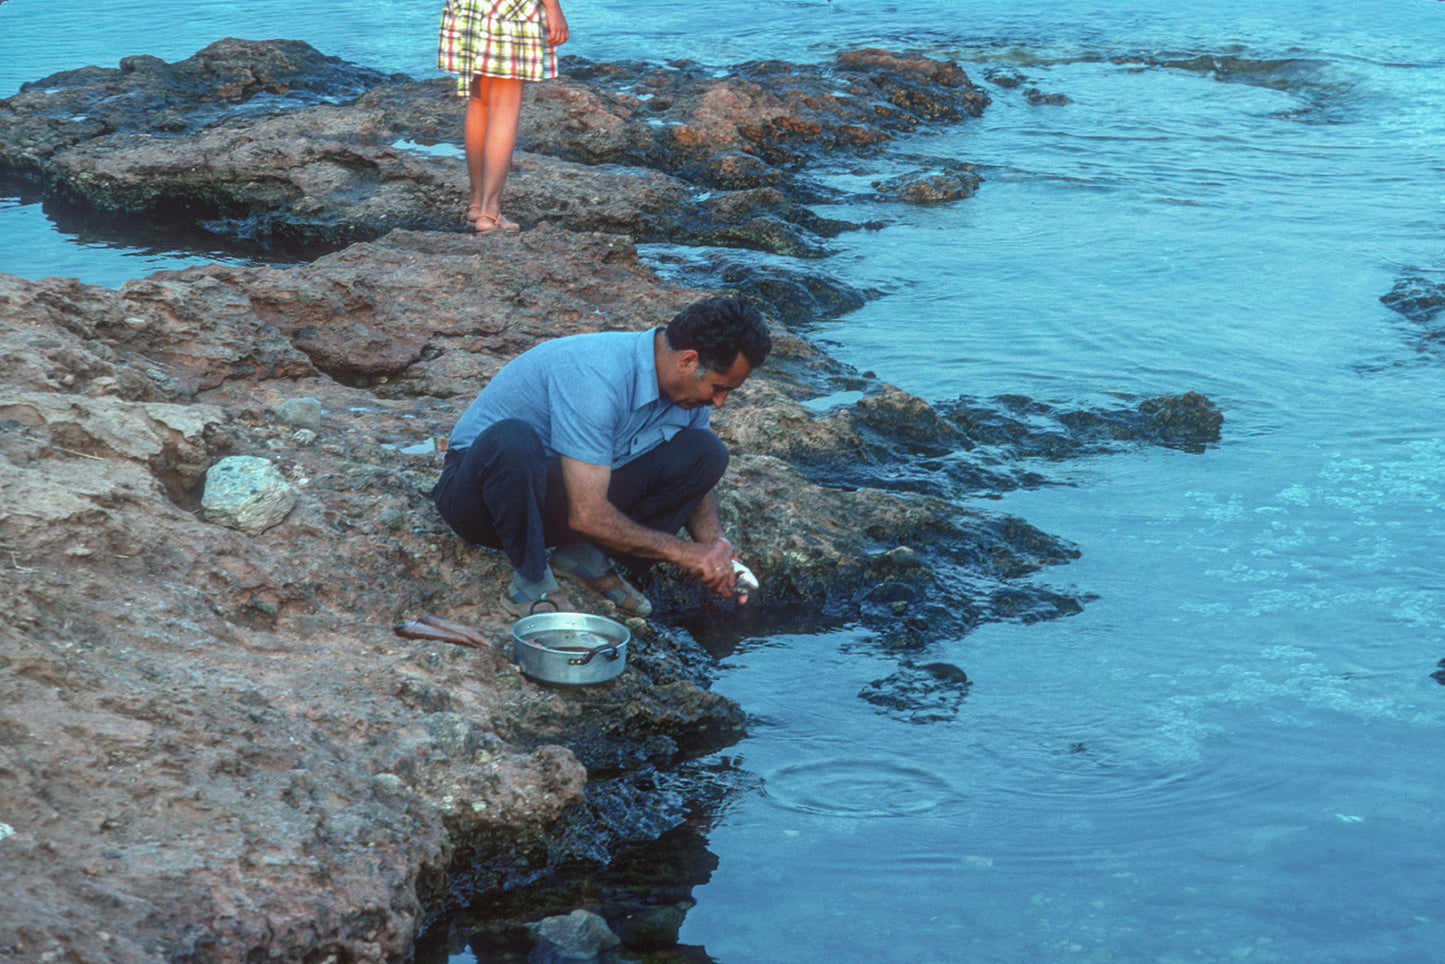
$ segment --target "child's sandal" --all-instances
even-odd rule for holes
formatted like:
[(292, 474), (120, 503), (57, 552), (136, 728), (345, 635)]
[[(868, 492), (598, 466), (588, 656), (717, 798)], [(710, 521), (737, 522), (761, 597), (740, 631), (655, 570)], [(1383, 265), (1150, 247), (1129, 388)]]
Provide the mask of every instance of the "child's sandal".
[(519, 225), (499, 215), (495, 216), (482, 214), (475, 220), (475, 229), (478, 233), (496, 230), (511, 232), (521, 231)]

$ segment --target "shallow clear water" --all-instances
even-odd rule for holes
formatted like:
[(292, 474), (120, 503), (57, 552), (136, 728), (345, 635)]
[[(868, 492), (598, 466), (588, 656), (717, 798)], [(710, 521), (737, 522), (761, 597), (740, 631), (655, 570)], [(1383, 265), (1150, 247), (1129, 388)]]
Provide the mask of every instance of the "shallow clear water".
[[(1427, 961), (1445, 945), (1444, 689), (1428, 675), (1445, 653), (1445, 575), (1439, 562), (1445, 485), (1445, 355), (1378, 301), (1403, 273), (1445, 276), (1445, 3), (1422, 0), (1055, 4), (958, 0), (713, 0), (708, 7), (651, 0), (619, 4), (569, 3), (574, 53), (591, 58), (818, 59), (855, 44), (919, 47), (960, 61), (976, 80), (997, 70), (1072, 103), (1035, 107), (1001, 86), (983, 119), (915, 139), (918, 154), (977, 162), (986, 180), (977, 196), (951, 206), (889, 209), (887, 228), (840, 239), (828, 271), (889, 295), (814, 331), (839, 357), (930, 400), (1014, 392), (1062, 403), (1200, 390), (1227, 416), (1222, 443), (1199, 455), (1156, 449), (1043, 466), (1056, 485), (983, 502), (1077, 543), (1083, 557), (1038, 579), (1096, 597), (1075, 617), (1034, 625), (990, 625), (924, 654), (963, 667), (974, 683), (954, 718), (919, 725), (877, 712), (858, 692), (897, 669), (897, 659), (859, 631), (747, 640), (723, 662), (716, 689), (740, 701), (758, 722), (729, 756), (764, 779), (762, 791), (735, 798), (707, 833), (720, 864), (688, 915), (681, 938), (728, 964), (816, 961)], [(326, 52), (385, 69), (427, 74), (435, 13), (416, 3), (182, 3), (196, 15), (158, 46), (116, 4), (111, 27), (57, 40), (47, 35), (69, 0), (9, 0), (0, 7), (0, 39), (19, 54), (0, 63), (0, 95), (54, 70), (146, 51), (177, 60), (224, 34), (305, 38)], [(195, 255), (93, 244), (56, 231), (40, 205), (0, 196), (0, 269), (35, 277), (64, 273), (112, 284)], [(1227, 73), (1110, 63), (1132, 53), (1167, 58), (1229, 54), (1284, 64)]]

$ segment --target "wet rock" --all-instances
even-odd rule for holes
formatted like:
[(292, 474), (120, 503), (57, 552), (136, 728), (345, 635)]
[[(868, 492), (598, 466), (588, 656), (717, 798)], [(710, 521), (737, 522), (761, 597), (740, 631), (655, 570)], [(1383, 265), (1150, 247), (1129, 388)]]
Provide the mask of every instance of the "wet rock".
[(1015, 72), (996, 69), (989, 69), (984, 75), (987, 81), (1006, 89), (1013, 89), (1022, 85), (1027, 80), (1024, 76)]
[(1031, 106), (1063, 106), (1072, 102), (1068, 96), (1060, 93), (1046, 93), (1037, 88), (1030, 88), (1024, 92), (1024, 98)]
[(575, 84), (586, 84), (586, 93), (556, 87), (540, 89), (531, 120), (524, 115), (524, 133), (532, 149), (587, 162), (640, 164), (673, 173), (689, 181), (723, 189), (776, 188), (825, 196), (832, 193), (800, 179), (808, 165), (873, 152), (899, 135), (931, 122), (960, 120), (981, 114), (989, 99), (956, 64), (873, 49), (840, 53), (830, 65), (818, 66), (769, 61), (734, 66), (721, 77), (713, 68), (690, 62), (673, 62), (663, 68), (642, 64), (595, 64), (568, 58), (565, 71)]
[(44, 173), (58, 154), (85, 141), (118, 131), (151, 130), (168, 134), (184, 133), (238, 114), (258, 114), (308, 104), (347, 99), (388, 79), (386, 75), (321, 54), (304, 42), (283, 40), (262, 42), (228, 39), (215, 42), (189, 59), (171, 65), (151, 56), (126, 56), (116, 68), (84, 67), (23, 84), (18, 94), (0, 104), (6, 135), (0, 139), (0, 165), (22, 172)]
[(678, 943), (679, 935), (687, 913), (694, 904), (690, 901), (684, 903), (670, 904), (642, 908), (629, 914), (622, 923), (619, 936), (629, 948), (650, 949), (672, 947)]
[(962, 169), (943, 173), (915, 173), (872, 183), (881, 197), (913, 204), (926, 204), (953, 201), (968, 197), (975, 193), (983, 179), (971, 170)]
[(918, 590), (904, 582), (888, 581), (874, 588), (865, 595), (864, 600), (869, 605), (883, 608), (895, 615), (902, 615), (918, 598)]
[(1157, 397), (1140, 402), (1136, 410), (1147, 419), (1137, 437), (1142, 436), (1162, 446), (1194, 452), (1202, 452), (1207, 444), (1219, 440), (1224, 417), (1205, 396), (1196, 392), (1188, 392), (1182, 395)]
[(229, 456), (207, 470), (202, 505), (207, 521), (232, 528), (249, 535), (255, 535), (281, 523), (295, 506), (297, 497), (294, 489), (269, 460), (251, 456)]
[(659, 259), (659, 271), (664, 277), (697, 287), (729, 289), (752, 301), (775, 318), (790, 326), (801, 326), (840, 316), (864, 306), (869, 300), (881, 296), (877, 290), (864, 290), (816, 271), (803, 271), (785, 264), (750, 262), (713, 252), (694, 257), (677, 254), (666, 255)]
[(1445, 284), (1419, 275), (1400, 279), (1389, 293), (1381, 297), (1381, 302), (1410, 320), (1423, 325), (1430, 325), (1445, 312)]
[(1396, 312), (1410, 323), (1407, 336), (1416, 352), (1426, 358), (1438, 357), (1445, 348), (1445, 282), (1434, 279), (1438, 272), (1411, 274), (1399, 279), (1390, 292), (1381, 297), (1381, 302)]
[(999, 464), (1016, 459), (1060, 460), (1098, 452), (1121, 451), (1122, 443), (1152, 444), (1198, 454), (1220, 438), (1224, 417), (1209, 399), (1196, 391), (1178, 395), (1139, 399), (1132, 408), (1067, 408), (1019, 396), (1002, 396), (987, 400), (962, 398), (940, 406), (941, 413), (966, 437), (972, 459), (981, 465)]
[(522, 746), (557, 744), (567, 745), (582, 763), (593, 770), (618, 771), (647, 766), (663, 766), (734, 743), (745, 734), (746, 717), (738, 705), (687, 680), (657, 681), (648, 671), (652, 666), (645, 657), (631, 661), (628, 672), (605, 684), (554, 691), (553, 698), (513, 729), (512, 740)]
[[(663, 797), (677, 817), (660, 831), (654, 826), (629, 824), (625, 815), (607, 832), (618, 844), (615, 850), (584, 855), (575, 851), (559, 862), (556, 871), (532, 884), (504, 893), (494, 893), (454, 919), (451, 933), (469, 935), (467, 942), (479, 960), (499, 960), (528, 953), (535, 941), (531, 930), (539, 913), (563, 915), (582, 905), (605, 919), (624, 944), (616, 951), (621, 958), (674, 947), (685, 913), (695, 905), (692, 888), (707, 883), (719, 860), (710, 850), (696, 815), (717, 811), (734, 793), (758, 790), (755, 776), (745, 786), (729, 786), (727, 781), (743, 772), (725, 762), (703, 766), (696, 763), (656, 775), (658, 783), (642, 792)], [(593, 795), (610, 784), (600, 783), (589, 790), (589, 802), (572, 813), (598, 812)], [(584, 831), (590, 839), (596, 839), (597, 831), (593, 828)], [(553, 841), (570, 836), (564, 829)]]
[[(460, 142), (462, 105), (448, 78), (420, 82), (345, 65), (299, 42), (249, 42), (226, 40), (174, 65), (151, 58), (129, 58), (117, 69), (88, 68), (55, 75), (0, 103), (0, 168), (38, 180), (82, 209), (198, 225), (221, 237), (270, 251), (296, 252), (378, 238), (393, 228), (462, 231), (466, 176), (459, 153), (428, 150), (427, 145)], [(988, 101), (955, 65), (876, 51), (842, 55), (829, 67), (770, 63), (737, 66), (726, 77), (700, 65), (603, 66), (568, 60), (569, 78), (528, 87), (519, 151), (508, 187), (509, 211), (527, 225), (546, 221), (576, 229), (627, 233), (640, 240), (748, 248), (808, 258), (824, 253), (826, 239), (857, 225), (820, 216), (808, 205), (836, 194), (806, 179), (803, 171), (820, 160), (872, 151), (920, 125), (976, 115)]]
[(875, 564), (885, 568), (891, 568), (901, 570), (911, 570), (920, 568), (924, 566), (924, 560), (920, 553), (910, 547), (900, 546), (889, 550), (874, 559)]

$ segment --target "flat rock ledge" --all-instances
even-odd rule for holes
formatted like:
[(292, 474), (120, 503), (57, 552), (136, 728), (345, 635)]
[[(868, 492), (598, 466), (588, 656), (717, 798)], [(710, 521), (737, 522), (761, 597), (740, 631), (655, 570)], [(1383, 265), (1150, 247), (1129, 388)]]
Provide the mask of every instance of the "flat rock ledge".
[[(419, 81), (349, 65), (299, 42), (225, 39), (174, 65), (146, 56), (126, 57), (117, 68), (86, 67), (34, 81), (0, 104), (0, 169), (37, 182), (58, 199), (57, 219), (84, 218), (89, 231), (134, 224), (136, 217), (198, 226), (224, 240), (296, 252), (378, 238), (391, 229), (460, 230), (466, 175), (460, 151), (461, 102), (450, 78)], [(908, 132), (980, 114), (989, 99), (956, 65), (877, 50), (847, 52), (823, 66), (769, 62), (739, 65), (723, 72), (696, 64), (594, 64), (567, 57), (562, 79), (527, 86), (517, 155), (508, 187), (508, 214), (528, 226), (543, 219), (576, 230), (622, 231), (639, 241), (672, 241), (817, 258), (827, 253), (827, 238), (860, 225), (816, 215), (807, 204), (845, 197), (819, 177), (847, 170), (849, 161), (891, 153), (895, 179), (863, 192), (864, 197), (927, 201), (967, 196), (980, 182), (969, 164), (916, 159), (893, 148)]]
[[(398, 226), (391, 215), (341, 205), (368, 192), (307, 182), (314, 209), (288, 198), (185, 200), (141, 196), (138, 176), (103, 172), (140, 137), (105, 115), (129, 89), (178, 144), (176, 170), (223, 137), (284, 117), (254, 103), (306, 90), (316, 54), (304, 45), (228, 43), (180, 69), (144, 58), (49, 80), (0, 105), (0, 165), (41, 179), (94, 210), (192, 211), (235, 224), (350, 225), (334, 252), (292, 267), (209, 266), (157, 273), (114, 290), (60, 278), (0, 277), (0, 605), (0, 892), (0, 960), (108, 962), (403, 961), (428, 923), (481, 894), (517, 887), (678, 821), (647, 778), (589, 785), (588, 774), (653, 774), (739, 739), (748, 723), (741, 707), (708, 691), (709, 661), (696, 632), (763, 632), (798, 618), (859, 620), (899, 655), (903, 692), (875, 695), (906, 715), (908, 686), (930, 700), (953, 675), (911, 661), (931, 639), (992, 619), (1040, 620), (1078, 611), (1082, 601), (1029, 578), (1078, 552), (1021, 520), (967, 508), (969, 497), (1048, 480), (1035, 466), (1079, 452), (1155, 443), (1198, 451), (1218, 436), (1219, 414), (1200, 396), (1140, 399), (1089, 412), (1014, 400), (963, 400), (936, 407), (832, 361), (787, 324), (815, 302), (845, 305), (849, 294), (807, 275), (747, 276), (774, 320), (776, 355), (715, 420), (734, 457), (720, 496), (724, 516), (764, 586), (744, 615), (660, 570), (647, 587), (660, 609), (653, 623), (637, 622), (626, 674), (580, 691), (543, 686), (522, 677), (509, 659), (509, 619), (493, 604), (509, 574), (500, 556), (461, 544), (434, 515), (428, 497), (442, 459), (435, 445), (483, 383), (511, 357), (544, 339), (581, 331), (647, 329), (699, 297), (746, 286), (696, 283), (730, 270), (665, 278), (642, 262), (627, 227), (651, 215), (541, 223), (518, 235), (469, 235), (439, 221), (456, 204), (458, 170), (415, 169), (398, 153), (383, 179), (439, 223)], [(748, 96), (755, 105), (790, 89), (792, 73), (772, 64), (753, 73), (782, 78), (755, 91), (678, 70), (696, 88), (691, 127), (737, 150), (657, 153), (647, 71), (621, 67), (636, 105), (593, 87), (563, 87), (568, 111), (616, 134), (613, 151), (746, 191), (808, 192), (800, 158), (843, 137), (819, 119), (786, 154), (751, 153), (746, 144), (775, 142), (783, 122), (733, 134), (705, 104)], [(284, 518), (248, 533), (206, 519), (205, 475), (228, 456), (266, 459), (295, 498)], [(827, 71), (886, 71), (896, 82), (869, 81), (869, 109), (908, 129), (920, 116), (965, 117), (934, 106), (938, 90), (966, 90), (956, 68), (874, 52)], [(307, 121), (363, 130), (409, 97), (414, 83), (328, 62), (352, 106), (317, 103)], [(477, 648), (397, 637), (395, 624), (428, 613), (476, 625), (494, 644)], [(533, 202), (582, 211), (594, 186), (564, 178)], [(698, 200), (694, 183), (658, 169), (681, 185), (657, 211)], [(820, 412), (808, 402), (843, 390), (859, 398)], [(822, 238), (794, 219), (768, 237)], [(235, 172), (218, 171), (204, 190), (240, 190)], [(287, 170), (305, 172), (315, 159), (302, 148)], [(647, 117), (614, 125), (622, 105)]]

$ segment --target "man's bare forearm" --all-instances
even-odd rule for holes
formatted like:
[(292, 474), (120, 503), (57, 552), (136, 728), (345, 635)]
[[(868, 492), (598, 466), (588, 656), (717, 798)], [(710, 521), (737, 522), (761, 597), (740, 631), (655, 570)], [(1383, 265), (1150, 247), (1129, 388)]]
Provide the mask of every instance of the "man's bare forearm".
[(693, 540), (700, 543), (712, 543), (726, 537), (720, 519), (717, 500), (713, 492), (709, 491), (702, 499), (696, 508), (684, 523), (686, 531), (690, 534)]
[(569, 513), (569, 526), (600, 548), (614, 553), (685, 565), (689, 544), (675, 535), (648, 528), (632, 520), (609, 503), (604, 503), (589, 506), (585, 512), (574, 506)]
[(606, 497), (611, 468), (564, 458), (562, 464), (568, 495), (568, 521), (570, 528), (602, 549), (613, 553), (672, 563), (691, 572), (708, 588), (723, 595), (731, 593), (734, 552), (731, 544), (722, 534), (716, 499), (709, 491), (684, 523), (692, 541), (645, 527), (622, 513)]

